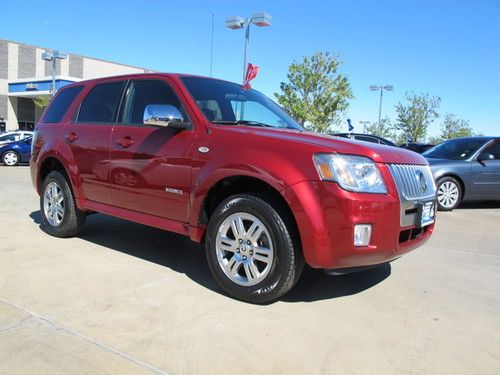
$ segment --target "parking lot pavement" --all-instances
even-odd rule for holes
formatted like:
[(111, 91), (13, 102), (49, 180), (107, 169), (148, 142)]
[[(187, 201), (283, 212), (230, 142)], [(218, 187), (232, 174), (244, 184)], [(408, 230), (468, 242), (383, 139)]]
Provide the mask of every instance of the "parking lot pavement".
[(439, 213), (435, 235), (427, 245), (385, 267), (362, 273), (330, 278), (317, 270), (307, 270), (294, 290), (279, 301), (266, 306), (255, 306), (234, 300), (224, 295), (210, 276), (201, 247), (178, 235), (97, 214), (89, 216), (85, 231), (78, 238), (58, 239), (45, 234), (40, 228), (38, 198), (32, 188), (27, 167), (0, 167), (0, 374), (126, 373), (215, 374), (258, 372), (296, 374), (380, 373), (499, 374), (500, 367), (500, 204), (467, 205), (450, 213)]

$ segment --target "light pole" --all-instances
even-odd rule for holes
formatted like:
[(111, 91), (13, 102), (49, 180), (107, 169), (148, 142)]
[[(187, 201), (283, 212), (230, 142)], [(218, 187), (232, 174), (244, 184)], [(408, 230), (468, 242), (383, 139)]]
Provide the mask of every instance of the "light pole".
[(393, 85), (379, 85), (381, 86), (375, 85), (370, 85), (369, 88), (372, 91), (376, 91), (380, 90), (380, 94), (379, 111), (378, 122), (380, 127), (381, 121), (381, 115), (382, 103), (383, 91), (392, 91), (394, 90)]
[(370, 121), (359, 121), (359, 124), (363, 126), (363, 133), (366, 133), (366, 127), (369, 123), (370, 125)]
[(56, 67), (56, 63), (57, 59), (63, 60), (62, 59), (67, 59), (67, 55), (58, 51), (54, 51), (50, 52), (46, 52), (42, 53), (42, 59), (46, 61), (51, 61), (52, 63), (52, 84), (51, 95), (54, 96), (56, 91), (55, 86)]
[(234, 30), (235, 29), (245, 28), (244, 56), (243, 67), (243, 77), (242, 82), (245, 83), (247, 67), (248, 63), (247, 55), (247, 51), (249, 42), (249, 38), (250, 26), (252, 23), (260, 27), (265, 27), (271, 25), (271, 15), (264, 13), (257, 13), (248, 18), (237, 16), (233, 16), (226, 18), (225, 25), (227, 27)]

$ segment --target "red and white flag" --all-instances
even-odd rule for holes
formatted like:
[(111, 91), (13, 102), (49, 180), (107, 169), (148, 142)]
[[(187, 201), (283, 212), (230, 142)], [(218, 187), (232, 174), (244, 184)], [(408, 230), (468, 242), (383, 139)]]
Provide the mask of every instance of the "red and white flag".
[(258, 66), (249, 63), (247, 67), (245, 81), (243, 85), (243, 89), (246, 90), (250, 89), (251, 88), (250, 81), (254, 79), (256, 76), (259, 70)]

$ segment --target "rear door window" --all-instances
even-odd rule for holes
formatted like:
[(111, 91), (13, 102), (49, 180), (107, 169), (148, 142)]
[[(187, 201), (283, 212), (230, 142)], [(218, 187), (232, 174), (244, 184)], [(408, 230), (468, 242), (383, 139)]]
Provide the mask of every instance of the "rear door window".
[(57, 95), (48, 109), (43, 121), (45, 123), (59, 123), (65, 114), (67, 110), (72, 103), (76, 97), (82, 90), (83, 86), (74, 86), (65, 89), (63, 88)]
[(116, 117), (124, 83), (122, 80), (118, 82), (106, 83), (96, 85), (85, 98), (82, 103), (78, 115), (77, 122), (115, 123)]

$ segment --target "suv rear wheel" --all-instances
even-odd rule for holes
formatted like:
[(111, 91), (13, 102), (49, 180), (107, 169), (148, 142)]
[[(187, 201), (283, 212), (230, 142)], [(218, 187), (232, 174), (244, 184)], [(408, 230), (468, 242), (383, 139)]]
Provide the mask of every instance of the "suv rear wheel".
[(281, 213), (267, 202), (259, 197), (246, 194), (240, 194), (228, 198), (220, 204), (212, 215), (207, 228), (206, 245), (206, 254), (210, 269), (215, 279), (224, 290), (238, 299), (253, 303), (264, 303), (279, 298), (291, 289), (298, 279), (304, 266), (304, 262), (298, 241), (286, 214)]
[(85, 222), (85, 213), (79, 210), (76, 206), (72, 192), (68, 183), (64, 176), (59, 171), (51, 171), (43, 181), (42, 189), (42, 193), (40, 197), (40, 206), (43, 225), (46, 232), (57, 237), (70, 237), (76, 235), (81, 229)]

